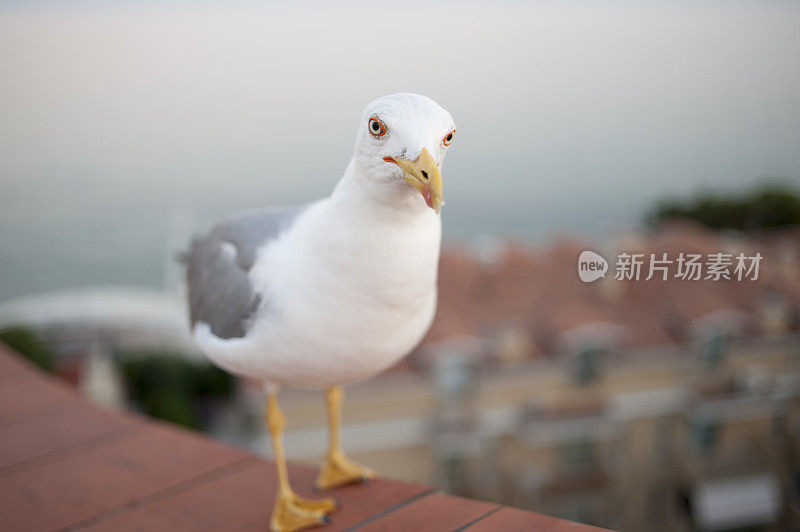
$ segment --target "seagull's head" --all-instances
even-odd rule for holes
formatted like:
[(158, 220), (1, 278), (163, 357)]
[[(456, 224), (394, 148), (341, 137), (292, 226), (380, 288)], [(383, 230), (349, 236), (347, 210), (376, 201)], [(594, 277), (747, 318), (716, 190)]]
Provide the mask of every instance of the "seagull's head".
[(442, 179), (440, 169), (442, 161), (454, 137), (455, 125), (451, 115), (434, 101), (422, 95), (406, 93), (383, 96), (369, 104), (364, 111), (357, 136), (354, 159), (359, 168), (363, 186), (369, 187), (387, 200), (400, 202), (412, 192), (412, 202), (421, 202), (418, 193), (429, 207), (439, 213), (444, 202)]

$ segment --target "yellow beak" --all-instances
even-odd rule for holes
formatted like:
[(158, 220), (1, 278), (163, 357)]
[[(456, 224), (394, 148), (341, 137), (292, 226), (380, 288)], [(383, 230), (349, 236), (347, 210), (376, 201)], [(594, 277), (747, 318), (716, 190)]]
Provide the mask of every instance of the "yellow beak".
[(397, 164), (403, 171), (404, 179), (412, 186), (420, 192), (429, 207), (435, 210), (437, 214), (441, 212), (441, 207), (444, 205), (442, 180), (440, 171), (434, 159), (426, 148), (423, 148), (422, 152), (416, 160), (412, 161), (405, 159), (395, 159), (391, 157), (385, 157), (384, 160)]

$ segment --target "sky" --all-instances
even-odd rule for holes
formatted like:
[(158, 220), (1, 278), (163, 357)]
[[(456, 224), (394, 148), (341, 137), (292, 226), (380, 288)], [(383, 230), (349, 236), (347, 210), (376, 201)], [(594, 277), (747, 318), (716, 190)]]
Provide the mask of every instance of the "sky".
[(656, 199), (706, 189), (737, 191), (767, 178), (800, 182), (800, 2), (619, 2), (367, 3), (225, 2), (108, 3), (68, 2), (0, 2), (0, 299), (53, 289), (101, 284), (157, 286), (174, 284), (175, 268), (166, 267), (174, 250), (226, 213), (257, 206), (300, 203), (329, 194), (348, 162), (362, 108), (376, 97), (393, 92), (418, 92), (433, 98), (452, 113), (459, 129), (443, 169), (445, 187), (444, 234), (447, 241), (472, 241), (490, 235), (509, 235), (540, 242), (561, 234), (602, 235), (636, 226)]

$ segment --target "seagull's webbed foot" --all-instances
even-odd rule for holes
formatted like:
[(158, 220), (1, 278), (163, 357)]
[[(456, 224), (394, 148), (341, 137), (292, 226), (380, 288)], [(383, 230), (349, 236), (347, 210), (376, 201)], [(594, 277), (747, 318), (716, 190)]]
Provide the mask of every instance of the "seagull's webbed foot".
[(365, 482), (373, 479), (377, 476), (374, 471), (366, 467), (351, 461), (342, 452), (332, 452), (328, 454), (325, 462), (319, 472), (315, 485), (316, 489), (326, 490), (353, 483)]
[(270, 529), (274, 532), (288, 532), (301, 530), (325, 524), (331, 520), (326, 515), (337, 508), (337, 503), (331, 498), (315, 500), (305, 499), (293, 493), (278, 495), (270, 520)]
[(313, 512), (322, 512), (326, 514), (330, 513), (338, 509), (338, 504), (335, 499), (331, 498), (315, 499), (307, 499), (294, 495), (293, 499), (295, 504), (302, 509)]

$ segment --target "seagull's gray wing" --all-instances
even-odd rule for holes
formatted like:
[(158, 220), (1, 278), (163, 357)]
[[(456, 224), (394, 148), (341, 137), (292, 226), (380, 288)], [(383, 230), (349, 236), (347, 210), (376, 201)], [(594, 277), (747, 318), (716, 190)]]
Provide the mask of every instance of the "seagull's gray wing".
[(243, 337), (247, 332), (253, 314), (261, 303), (261, 294), (257, 293), (251, 285), (248, 274), (256, 259), (257, 250), (281, 234), (304, 208), (302, 207), (249, 211), (234, 216), (219, 223), (204, 237), (195, 240), (186, 256), (188, 293), (190, 317), (192, 328), (198, 322), (206, 322), (216, 336), (223, 338)]

